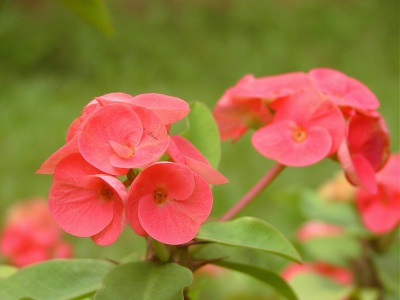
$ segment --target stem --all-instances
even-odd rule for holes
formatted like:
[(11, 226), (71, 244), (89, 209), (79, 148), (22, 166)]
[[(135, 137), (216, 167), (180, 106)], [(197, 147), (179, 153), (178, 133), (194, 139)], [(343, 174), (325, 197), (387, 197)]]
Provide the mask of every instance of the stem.
[(226, 221), (231, 219), (234, 217), (243, 209), (254, 200), (257, 195), (268, 185), (272, 182), (272, 180), (276, 178), (279, 173), (283, 170), (285, 166), (277, 163), (253, 186), (253, 187), (226, 212), (220, 219), (220, 221)]
[(157, 256), (161, 262), (168, 262), (170, 257), (170, 253), (166, 245), (155, 240), (156, 239), (151, 239), (151, 242), (155, 252)]

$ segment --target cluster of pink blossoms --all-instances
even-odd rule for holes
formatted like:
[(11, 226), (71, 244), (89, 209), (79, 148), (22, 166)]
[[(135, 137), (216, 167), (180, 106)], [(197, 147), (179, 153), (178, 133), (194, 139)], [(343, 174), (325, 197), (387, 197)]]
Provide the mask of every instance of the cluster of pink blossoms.
[[(208, 217), (212, 207), (212, 193), (209, 185), (226, 183), (227, 179), (210, 165), (207, 160), (194, 145), (179, 135), (169, 136), (171, 125), (185, 117), (189, 112), (189, 104), (178, 98), (155, 93), (133, 96), (122, 93), (111, 93), (96, 98), (85, 106), (80, 116), (70, 125), (66, 138), (66, 144), (47, 159), (36, 173), (43, 174), (53, 174), (53, 180), (49, 195), (49, 211), (60, 227), (70, 234), (81, 237), (91, 237), (94, 242), (100, 245), (109, 245), (115, 241), (127, 223), (141, 236), (149, 236), (163, 243), (170, 244), (180, 244), (190, 241), (197, 233), (200, 226)], [(119, 177), (127, 174), (127, 179), (122, 182)]]
[(54, 221), (49, 213), (46, 200), (41, 198), (33, 198), (26, 201), (14, 205), (7, 214), (3, 230), (0, 239), (0, 253), (12, 264), (18, 267), (22, 267), (34, 263), (54, 258), (69, 258), (72, 254), (72, 247), (66, 241), (62, 240), (60, 227)]
[(373, 193), (377, 192), (378, 186), (375, 175), (385, 164), (389, 156), (389, 134), (384, 120), (376, 110), (379, 105), (378, 98), (362, 83), (335, 70), (322, 68), (312, 70), (307, 73), (297, 72), (259, 78), (255, 78), (251, 75), (246, 75), (233, 87), (227, 90), (217, 104), (213, 112), (223, 140), (230, 139), (237, 140), (249, 129), (257, 129), (252, 135), (252, 143), (256, 150), (266, 157), (286, 166), (305, 166), (313, 164), (327, 157), (331, 157), (339, 161), (348, 179), (352, 184), (363, 188)]

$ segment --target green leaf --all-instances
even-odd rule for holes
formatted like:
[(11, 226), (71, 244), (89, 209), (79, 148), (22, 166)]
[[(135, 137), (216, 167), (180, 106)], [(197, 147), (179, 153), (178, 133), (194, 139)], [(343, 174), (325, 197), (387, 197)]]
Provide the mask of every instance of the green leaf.
[(86, 22), (103, 33), (107, 35), (112, 35), (113, 31), (109, 15), (108, 10), (103, 0), (58, 0), (66, 6), (74, 13)]
[(344, 299), (351, 294), (354, 287), (350, 285), (346, 286), (340, 284), (333, 281), (328, 278), (314, 274), (309, 274), (303, 273), (295, 275), (290, 281), (290, 284), (295, 291), (298, 296), (299, 300), (340, 300)]
[(116, 265), (106, 261), (87, 259), (78, 259), (60, 260), (52, 260), (36, 264), (23, 268), (16, 272), (5, 280), (0, 282), (0, 299), (5, 300), (12, 300), (24, 298), (32, 298), (36, 300), (62, 300), (74, 298), (92, 293), (101, 286), (101, 281), (105, 274)]
[(183, 289), (191, 284), (192, 280), (192, 272), (188, 269), (174, 263), (165, 264), (154, 262), (134, 262), (121, 265), (115, 268), (106, 275), (103, 281), (103, 286), (96, 294), (96, 300), (121, 300), (132, 299), (133, 294), (135, 299), (140, 300), (150, 300), (154, 299), (167, 300), (183, 299)]
[(213, 167), (217, 168), (220, 160), (221, 150), (219, 131), (211, 112), (206, 105), (200, 102), (194, 102), (190, 104), (190, 112), (187, 117), (188, 123), (188, 128), (182, 135), (198, 148), (200, 152), (204, 155)]
[(233, 270), (245, 273), (273, 287), (282, 295), (287, 299), (292, 300), (296, 300), (298, 299), (296, 295), (290, 286), (277, 274), (269, 270), (264, 269), (259, 267), (226, 261), (225, 260), (222, 260), (211, 263), (213, 264)]
[(0, 281), (1, 281), (7, 278), (13, 274), (19, 269), (13, 266), (7, 265), (0, 265)]
[(285, 236), (272, 226), (266, 222), (252, 217), (243, 217), (241, 218), (226, 222), (210, 222), (203, 224), (198, 233), (196, 239), (205, 241), (214, 242), (226, 245), (244, 247), (268, 252), (299, 263), (301, 259), (297, 251)]

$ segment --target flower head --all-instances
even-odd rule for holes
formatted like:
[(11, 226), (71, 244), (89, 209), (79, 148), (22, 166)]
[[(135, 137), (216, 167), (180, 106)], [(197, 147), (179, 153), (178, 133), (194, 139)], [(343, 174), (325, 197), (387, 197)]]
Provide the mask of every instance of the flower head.
[(124, 185), (115, 177), (104, 173), (87, 163), (80, 154), (71, 154), (59, 162), (54, 172), (53, 181), (49, 194), (49, 206), (50, 212), (54, 219), (61, 228), (72, 235), (83, 237), (91, 237), (97, 244), (106, 245), (113, 243), (117, 238), (121, 232), (125, 224), (125, 220), (123, 216), (124, 206), (124, 200), (126, 196), (126, 190)]
[(127, 218), (131, 226), (136, 233), (143, 236), (149, 236), (163, 243), (175, 245), (182, 244), (191, 240), (197, 233), (201, 224), (207, 219), (212, 207), (212, 193), (206, 181), (183, 164), (167, 162), (158, 162), (148, 167), (141, 171), (132, 184), (128, 193), (126, 208)]
[(312, 90), (292, 95), (282, 100), (279, 104), (274, 116), (273, 123), (263, 127), (255, 132), (252, 137), (252, 144), (261, 154), (282, 164), (292, 166), (304, 166), (316, 163), (336, 151), (344, 135), (344, 119), (340, 111), (331, 101), (323, 99), (320, 94)]

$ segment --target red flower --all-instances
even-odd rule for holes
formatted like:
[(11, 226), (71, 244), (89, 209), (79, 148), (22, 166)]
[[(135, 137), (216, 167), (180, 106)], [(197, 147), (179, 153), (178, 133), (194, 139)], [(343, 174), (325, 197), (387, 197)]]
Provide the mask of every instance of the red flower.
[(201, 225), (208, 217), (212, 207), (212, 194), (207, 182), (198, 175), (194, 173), (186, 166), (182, 164), (167, 162), (158, 162), (148, 167), (141, 171), (132, 184), (128, 193), (126, 208), (127, 218), (131, 226), (136, 233), (143, 236), (149, 236), (163, 243), (173, 245), (182, 244), (191, 240), (197, 233)]
[(125, 224), (125, 221), (123, 216), (124, 206), (123, 202), (126, 196), (126, 190), (124, 186), (117, 178), (103, 173), (89, 164), (78, 154), (72, 154), (61, 160), (58, 164), (54, 172), (53, 181), (49, 194), (49, 205), (50, 213), (61, 228), (72, 235), (83, 237), (91, 237), (98, 245), (107, 245), (112, 243), (117, 239)]
[(275, 160), (282, 164), (292, 166), (303, 166), (310, 165), (319, 161), (336, 151), (344, 135), (344, 119), (340, 111), (331, 101), (323, 99), (320, 94), (312, 90), (292, 95), (280, 101), (272, 123), (256, 131), (252, 137), (252, 142), (257, 151), (268, 158)]
[(79, 149), (83, 157), (91, 164), (104, 172), (115, 175), (122, 175), (127, 173), (130, 168), (139, 168), (144, 167), (158, 160), (165, 152), (169, 143), (169, 137), (165, 126), (155, 113), (150, 110), (140, 107), (129, 106), (121, 103), (117, 104), (106, 105), (95, 112), (86, 123), (79, 136)]
[(359, 188), (356, 192), (356, 206), (361, 216), (364, 225), (371, 231), (378, 234), (382, 234), (390, 231), (398, 225), (400, 220), (400, 154), (396, 154), (391, 156), (387, 163), (377, 175), (377, 193), (371, 193)]
[(46, 199), (34, 198), (28, 201), (20, 203), (12, 207), (7, 216), (5, 226), (0, 238), (0, 248), (1, 254), (5, 256), (10, 263), (18, 267), (22, 267), (34, 263), (53, 258), (67, 258), (71, 256), (72, 252), (72, 247), (66, 242), (61, 239), (61, 230), (51, 217), (49, 213)]

